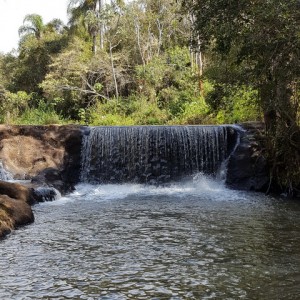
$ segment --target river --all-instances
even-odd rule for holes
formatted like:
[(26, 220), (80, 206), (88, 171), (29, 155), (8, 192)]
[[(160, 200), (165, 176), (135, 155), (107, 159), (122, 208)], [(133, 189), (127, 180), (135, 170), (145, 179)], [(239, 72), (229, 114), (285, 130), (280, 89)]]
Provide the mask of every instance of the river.
[(15, 231), (1, 242), (0, 279), (0, 299), (170, 299), (174, 300), (185, 299), (299, 299), (300, 285), (300, 203), (265, 196), (261, 194), (228, 190), (221, 183), (204, 176), (199, 176), (192, 181), (160, 186), (148, 186), (137, 184), (107, 185), (78, 185), (75, 193), (52, 202), (44, 203), (34, 206), (36, 220), (35, 223)]

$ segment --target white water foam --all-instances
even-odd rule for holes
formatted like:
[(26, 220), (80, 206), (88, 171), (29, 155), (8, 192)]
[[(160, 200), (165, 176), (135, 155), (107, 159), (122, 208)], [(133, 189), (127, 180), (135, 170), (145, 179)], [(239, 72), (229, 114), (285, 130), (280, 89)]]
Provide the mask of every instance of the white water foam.
[(76, 201), (98, 201), (96, 202), (120, 200), (130, 197), (137, 197), (158, 196), (156, 197), (164, 196), (180, 198), (191, 197), (208, 198), (217, 201), (224, 201), (241, 200), (245, 199), (245, 194), (242, 192), (234, 191), (229, 189), (225, 186), (224, 181), (216, 179), (206, 175), (199, 173), (191, 180), (161, 185), (127, 184), (103, 184), (95, 185), (83, 183), (77, 185), (75, 192), (56, 201), (47, 203), (49, 205), (61, 205)]

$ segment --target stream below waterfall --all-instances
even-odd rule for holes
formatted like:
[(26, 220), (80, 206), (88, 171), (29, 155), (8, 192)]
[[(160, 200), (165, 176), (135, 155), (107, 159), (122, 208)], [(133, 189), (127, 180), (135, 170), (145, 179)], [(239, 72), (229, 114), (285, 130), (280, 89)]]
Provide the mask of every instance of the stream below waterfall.
[(229, 190), (217, 181), (200, 175), (192, 181), (160, 186), (135, 184), (106, 184), (98, 185), (80, 184), (74, 193), (56, 201), (34, 205), (35, 223), (15, 231), (1, 242), (0, 279), (0, 299), (168, 299), (299, 299), (300, 285), (300, 203), (265, 196), (261, 194)]

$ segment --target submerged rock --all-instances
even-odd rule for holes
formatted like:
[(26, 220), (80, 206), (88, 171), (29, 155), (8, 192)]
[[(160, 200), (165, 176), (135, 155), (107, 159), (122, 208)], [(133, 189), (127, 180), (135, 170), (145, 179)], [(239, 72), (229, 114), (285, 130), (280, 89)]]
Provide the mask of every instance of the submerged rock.
[(61, 196), (60, 192), (56, 189), (52, 187), (38, 187), (33, 190), (34, 195), (35, 199), (39, 202), (42, 202), (53, 201), (60, 198)]

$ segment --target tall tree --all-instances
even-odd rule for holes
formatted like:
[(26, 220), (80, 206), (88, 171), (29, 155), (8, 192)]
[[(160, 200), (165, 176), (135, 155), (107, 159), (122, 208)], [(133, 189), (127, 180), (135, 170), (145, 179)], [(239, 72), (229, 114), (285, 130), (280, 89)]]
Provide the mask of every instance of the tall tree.
[(46, 24), (44, 24), (41, 16), (36, 14), (26, 15), (23, 24), (19, 29), (19, 33), (21, 38), (19, 45), (16, 68), (12, 71), (13, 75), (11, 82), (11, 90), (15, 92), (19, 90), (25, 91), (29, 93), (34, 92), (41, 93), (39, 86), (48, 71), (48, 66), (51, 61), (51, 55), (59, 52), (67, 42), (67, 36), (65, 28), (61, 20), (55, 19)]
[(38, 40), (41, 39), (42, 34), (45, 27), (41, 16), (37, 14), (29, 14), (27, 15), (26, 15), (23, 21), (23, 25), (19, 28), (19, 34), (20, 36), (25, 35), (34, 35)]
[(230, 63), (240, 67), (241, 71), (239, 78), (235, 78), (236, 83), (248, 84), (258, 89), (260, 98), (260, 104), (263, 109), (269, 137), (270, 150), (272, 154), (272, 173), (280, 183), (290, 187), (300, 184), (299, 170), (300, 166), (300, 152), (299, 106), (300, 56), (300, 5), (298, 0), (282, 1), (271, 0), (267, 1), (259, 1), (239, 0), (238, 3), (228, 0), (221, 1), (215, 0), (204, 0), (200, 1), (184, 0), (184, 4), (196, 17), (195, 29), (205, 50), (210, 48), (224, 58), (231, 57)]
[(97, 0), (70, 0), (68, 7), (68, 12), (70, 16), (69, 22), (71, 27), (75, 27), (86, 26), (88, 32), (91, 37), (92, 41), (92, 52), (96, 54), (97, 44), (97, 34), (99, 31), (99, 21), (98, 17), (97, 4), (101, 2)]

